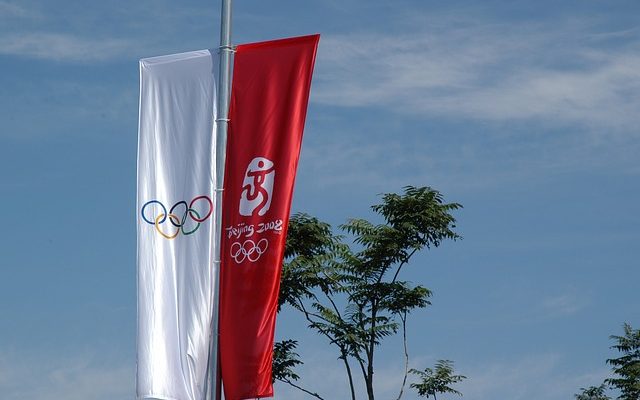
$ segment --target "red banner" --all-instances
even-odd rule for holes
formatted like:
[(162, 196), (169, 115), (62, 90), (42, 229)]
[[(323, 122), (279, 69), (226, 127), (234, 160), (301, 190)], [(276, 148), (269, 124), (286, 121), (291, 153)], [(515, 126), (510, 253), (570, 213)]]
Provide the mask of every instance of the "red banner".
[(319, 35), (307, 36), (238, 46), (234, 61), (223, 205), (223, 230), (220, 308), (220, 350), (222, 378), (226, 400), (252, 399), (273, 396), (272, 374), (272, 351), (281, 269), (294, 183), (307, 107), (312, 74)]

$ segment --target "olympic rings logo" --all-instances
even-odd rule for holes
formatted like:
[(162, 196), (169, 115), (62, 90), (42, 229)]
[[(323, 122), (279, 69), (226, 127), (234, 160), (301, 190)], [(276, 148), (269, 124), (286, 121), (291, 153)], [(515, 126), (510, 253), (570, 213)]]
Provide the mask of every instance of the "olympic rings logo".
[[(147, 223), (154, 226), (159, 234), (166, 239), (175, 239), (181, 231), (183, 235), (190, 235), (196, 232), (199, 228), (201, 224), (211, 216), (213, 209), (213, 203), (210, 197), (203, 195), (194, 198), (188, 205), (186, 201), (180, 201), (174, 204), (168, 211), (164, 204), (157, 200), (152, 200), (145, 203), (141, 210), (142, 219)], [(168, 220), (175, 229), (174, 233), (167, 233), (161, 229), (161, 225)], [(157, 213), (157, 207), (161, 208), (161, 212)], [(205, 208), (201, 210), (203, 202)], [(147, 209), (151, 206), (151, 210)]]
[(251, 262), (255, 262), (259, 259), (261, 255), (265, 253), (269, 244), (267, 238), (261, 238), (257, 243), (252, 240), (247, 240), (242, 244), (239, 242), (235, 242), (231, 245), (230, 254), (237, 264), (241, 263), (247, 259)]

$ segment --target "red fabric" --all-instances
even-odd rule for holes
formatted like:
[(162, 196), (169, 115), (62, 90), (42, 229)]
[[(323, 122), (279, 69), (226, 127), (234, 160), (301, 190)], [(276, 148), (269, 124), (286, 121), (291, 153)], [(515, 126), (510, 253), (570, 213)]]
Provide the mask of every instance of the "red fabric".
[(319, 35), (314, 35), (238, 46), (234, 61), (223, 204), (223, 226), (220, 313), (220, 350), (222, 379), (226, 400), (252, 399), (273, 396), (273, 387), (271, 382), (273, 341), (282, 262), (294, 183), (307, 107), (309, 92)]

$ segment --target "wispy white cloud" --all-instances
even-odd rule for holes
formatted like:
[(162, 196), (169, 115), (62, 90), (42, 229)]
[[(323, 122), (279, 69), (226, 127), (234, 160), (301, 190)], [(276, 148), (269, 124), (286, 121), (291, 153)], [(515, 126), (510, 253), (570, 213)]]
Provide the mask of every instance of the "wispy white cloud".
[[(406, 166), (410, 166), (416, 159), (408, 147), (398, 142), (386, 142), (362, 143), (347, 136), (333, 138), (328, 138), (321, 143), (311, 146), (305, 147), (302, 158), (303, 173), (307, 173), (314, 177), (314, 184), (321, 187), (340, 186), (349, 186), (355, 183), (368, 186), (376, 186), (383, 184), (386, 188), (390, 185), (401, 186), (404, 180), (415, 178), (413, 174), (406, 172)], [(433, 162), (423, 156), (418, 168), (413, 165), (413, 169), (425, 170)]]
[[(426, 21), (417, 17), (408, 19), (402, 33), (386, 34), (371, 32), (323, 36), (312, 100), (323, 105), (373, 110), (371, 119), (382, 121), (376, 131), (391, 130), (390, 136), (373, 138), (361, 129), (342, 123), (336, 127), (343, 134), (323, 136), (322, 142), (306, 144), (301, 165), (313, 174), (316, 183), (328, 187), (359, 187), (379, 191), (386, 187), (428, 183), (440, 188), (469, 190), (525, 180), (545, 179), (567, 173), (590, 171), (613, 171), (634, 174), (638, 172), (637, 154), (640, 149), (640, 65), (640, 28), (604, 32), (591, 20), (575, 20), (562, 26), (552, 22), (490, 23), (486, 19), (444, 16)], [(429, 121), (438, 131), (423, 129), (418, 121)], [(449, 132), (446, 123), (456, 124), (457, 132)]]
[[(0, 55), (73, 63), (95, 63), (126, 58), (139, 58), (171, 52), (185, 51), (184, 44), (184, 37), (205, 27), (210, 28), (210, 19), (202, 16), (214, 10), (203, 11), (201, 7), (171, 4), (160, 4), (156, 1), (142, 0), (130, 3), (125, 6), (104, 2), (89, 9), (78, 10), (71, 5), (64, 4), (55, 8), (56, 13), (52, 14), (51, 9), (40, 2), (31, 2), (28, 7), (10, 1), (0, 0), (0, 19), (6, 19), (6, 23), (0, 25)], [(141, 20), (140, 15), (146, 15)]]
[(80, 355), (76, 357), (56, 359), (37, 358), (4, 351), (0, 355), (0, 390), (3, 400), (51, 399), (80, 400), (92, 399), (99, 400), (107, 400), (132, 398), (134, 391), (133, 383), (134, 379), (134, 370), (132, 365), (124, 364), (108, 365), (104, 362), (105, 357), (94, 357), (86, 355)]
[[(467, 118), (494, 121), (533, 119), (555, 124), (568, 123), (592, 127), (606, 131), (633, 131), (636, 135), (640, 117), (636, 111), (640, 106), (640, 33), (634, 29), (621, 32), (594, 33), (589, 23), (575, 23), (562, 27), (529, 23), (513, 24), (490, 24), (470, 20), (450, 24), (451, 28), (416, 23), (411, 33), (388, 35), (377, 33), (365, 33), (324, 36), (320, 51), (317, 86), (314, 95), (316, 101), (325, 104), (347, 106), (377, 106), (403, 113), (461, 119)], [(625, 38), (618, 43), (614, 41), (620, 36)], [(599, 45), (606, 39), (609, 46)]]
[(0, 54), (7, 55), (28, 57), (59, 61), (90, 62), (107, 60), (130, 53), (136, 46), (135, 42), (127, 39), (84, 37), (68, 34), (43, 32), (37, 33), (15, 34), (0, 36)]
[(556, 354), (540, 354), (522, 357), (518, 359), (501, 361), (492, 361), (477, 365), (461, 372), (469, 378), (460, 385), (460, 389), (465, 397), (478, 400), (496, 399), (527, 400), (534, 399), (557, 400), (572, 398), (574, 393), (578, 392), (580, 387), (600, 384), (609, 372), (604, 368), (599, 370), (583, 372), (574, 372), (566, 371), (562, 366), (562, 357)]
[(410, 184), (418, 185), (425, 184), (448, 190), (484, 190), (507, 183), (532, 182), (548, 179), (561, 174), (574, 172), (615, 170), (619, 172), (634, 174), (638, 172), (637, 154), (640, 149), (640, 141), (629, 135), (616, 135), (606, 136), (580, 129), (553, 130), (546, 132), (527, 131), (527, 138), (502, 132), (509, 127), (501, 127), (492, 132), (478, 134), (471, 126), (468, 133), (451, 134), (443, 130), (432, 132), (425, 131), (422, 136), (399, 132), (385, 138), (371, 138), (361, 133), (349, 131), (349, 127), (345, 126), (341, 135), (323, 136), (322, 141), (307, 143), (303, 149), (301, 161), (301, 173), (313, 176), (314, 185), (325, 188), (341, 187), (353, 190), (365, 189), (380, 193), (391, 187), (397, 188)]
[(543, 299), (541, 304), (542, 310), (548, 317), (563, 317), (572, 315), (584, 309), (589, 303), (588, 297), (574, 290), (567, 291), (569, 292), (556, 295), (549, 296)]
[(9, 121), (15, 120), (22, 121), (18, 124), (13, 124), (13, 128), (0, 131), (0, 138), (16, 138), (27, 139), (38, 138), (44, 135), (73, 134), (89, 134), (101, 129), (103, 121), (115, 121), (117, 129), (113, 130), (112, 134), (129, 133), (135, 128), (135, 120), (137, 108), (137, 94), (136, 87), (120, 87), (115, 84), (68, 80), (48, 80), (32, 82), (19, 82), (11, 100), (0, 98), (0, 104), (7, 113)]
[(27, 17), (33, 15), (33, 14), (23, 7), (19, 5), (12, 2), (4, 1), (0, 1), (0, 18)]

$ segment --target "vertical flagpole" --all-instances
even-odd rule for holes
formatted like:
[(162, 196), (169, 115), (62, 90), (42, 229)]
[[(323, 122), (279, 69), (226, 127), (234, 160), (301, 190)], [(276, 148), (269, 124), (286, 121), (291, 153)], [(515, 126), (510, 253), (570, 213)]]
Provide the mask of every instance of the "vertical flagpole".
[(228, 125), (228, 116), (230, 96), (230, 72), (232, 48), (231, 43), (232, 0), (222, 0), (221, 16), (219, 83), (217, 92), (218, 96), (218, 116), (215, 121), (217, 127), (216, 150), (215, 226), (214, 247), (214, 270), (215, 276), (213, 290), (213, 303), (212, 342), (210, 358), (209, 381), (212, 385), (208, 395), (211, 400), (221, 400), (221, 383), (219, 367), (219, 302), (221, 255), (222, 207), (224, 184), (226, 148)]

